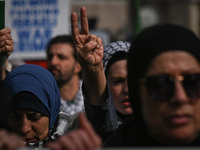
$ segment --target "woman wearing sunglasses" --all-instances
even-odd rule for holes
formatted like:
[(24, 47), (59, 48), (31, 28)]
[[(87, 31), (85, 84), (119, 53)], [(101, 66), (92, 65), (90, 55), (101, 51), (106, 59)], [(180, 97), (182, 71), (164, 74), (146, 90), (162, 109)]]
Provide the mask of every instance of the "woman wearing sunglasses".
[[(111, 147), (156, 146), (183, 146), (200, 145), (200, 74), (200, 41), (194, 33), (187, 29), (179, 26), (168, 24), (162, 24), (145, 29), (135, 38), (131, 45), (128, 57), (128, 85), (130, 102), (134, 112), (134, 116), (123, 122), (111, 136), (105, 145)], [(105, 101), (110, 95), (106, 82), (101, 61), (103, 54), (103, 48), (101, 39), (89, 34), (87, 19), (86, 10), (83, 6), (81, 9), (81, 33), (78, 27), (77, 17), (76, 13), (72, 13), (72, 32), (78, 54), (78, 60), (82, 67), (84, 84), (83, 89), (88, 99), (92, 103), (97, 105), (93, 111), (86, 109), (86, 113), (89, 117), (105, 118), (108, 124), (103, 124), (101, 128), (112, 132), (115, 126), (115, 117), (112, 105), (106, 105), (102, 108), (107, 111), (103, 113), (99, 113), (99, 109)], [(98, 124), (93, 121), (93, 126), (98, 126)], [(111, 106), (109, 110), (107, 106)]]
[(200, 145), (200, 66), (200, 40), (196, 37), (194, 33), (187, 29), (179, 26), (168, 24), (162, 24), (145, 29), (133, 40), (128, 59), (128, 82), (129, 94), (133, 111), (134, 109), (135, 118), (128, 121), (124, 122), (112, 136), (106, 146), (116, 147), (117, 146), (195, 146)]

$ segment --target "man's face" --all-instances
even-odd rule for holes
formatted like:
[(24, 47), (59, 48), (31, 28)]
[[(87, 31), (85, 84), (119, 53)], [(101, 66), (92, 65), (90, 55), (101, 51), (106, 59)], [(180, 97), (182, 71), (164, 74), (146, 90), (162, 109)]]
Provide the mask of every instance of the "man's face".
[(74, 51), (73, 52), (73, 48), (70, 44), (58, 43), (57, 44), (53, 44), (50, 49), (47, 55), (47, 67), (49, 71), (53, 74), (57, 82), (60, 81), (69, 81), (73, 75), (74, 73), (74, 68), (76, 63), (77, 63), (73, 55)]

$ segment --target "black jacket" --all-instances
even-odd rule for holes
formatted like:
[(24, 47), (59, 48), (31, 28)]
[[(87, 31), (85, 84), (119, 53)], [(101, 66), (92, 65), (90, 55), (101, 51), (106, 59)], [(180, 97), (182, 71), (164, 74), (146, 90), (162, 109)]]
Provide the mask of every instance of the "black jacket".
[[(138, 121), (132, 116), (131, 116), (121, 124), (115, 132), (110, 136), (108, 140), (104, 145), (104, 147), (148, 147), (161, 147), (165, 146), (166, 148), (166, 145), (164, 145), (153, 139), (148, 136), (147, 131), (143, 123), (142, 123)], [(182, 145), (185, 147), (186, 146), (200, 146), (200, 136), (198, 136), (194, 141), (186, 145)], [(171, 145), (170, 147), (172, 147)]]

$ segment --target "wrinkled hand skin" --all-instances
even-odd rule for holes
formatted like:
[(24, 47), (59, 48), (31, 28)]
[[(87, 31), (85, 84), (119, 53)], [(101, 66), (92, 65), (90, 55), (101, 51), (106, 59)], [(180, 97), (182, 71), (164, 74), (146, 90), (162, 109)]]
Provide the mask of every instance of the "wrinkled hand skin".
[(14, 49), (14, 45), (11, 35), (11, 29), (9, 28), (5, 28), (1, 30), (0, 31), (0, 54), (4, 54), (6, 56), (6, 60), (8, 58), (13, 51)]

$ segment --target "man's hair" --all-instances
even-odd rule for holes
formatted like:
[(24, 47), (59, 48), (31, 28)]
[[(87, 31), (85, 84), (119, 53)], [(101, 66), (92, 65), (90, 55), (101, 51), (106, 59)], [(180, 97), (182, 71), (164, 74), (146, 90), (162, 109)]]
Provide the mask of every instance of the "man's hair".
[(50, 40), (47, 44), (46, 47), (46, 53), (48, 54), (49, 51), (52, 45), (60, 43), (65, 44), (70, 44), (73, 48), (74, 53), (73, 54), (74, 58), (77, 60), (76, 52), (75, 49), (73, 39), (71, 35), (61, 35), (54, 37), (51, 39)]

